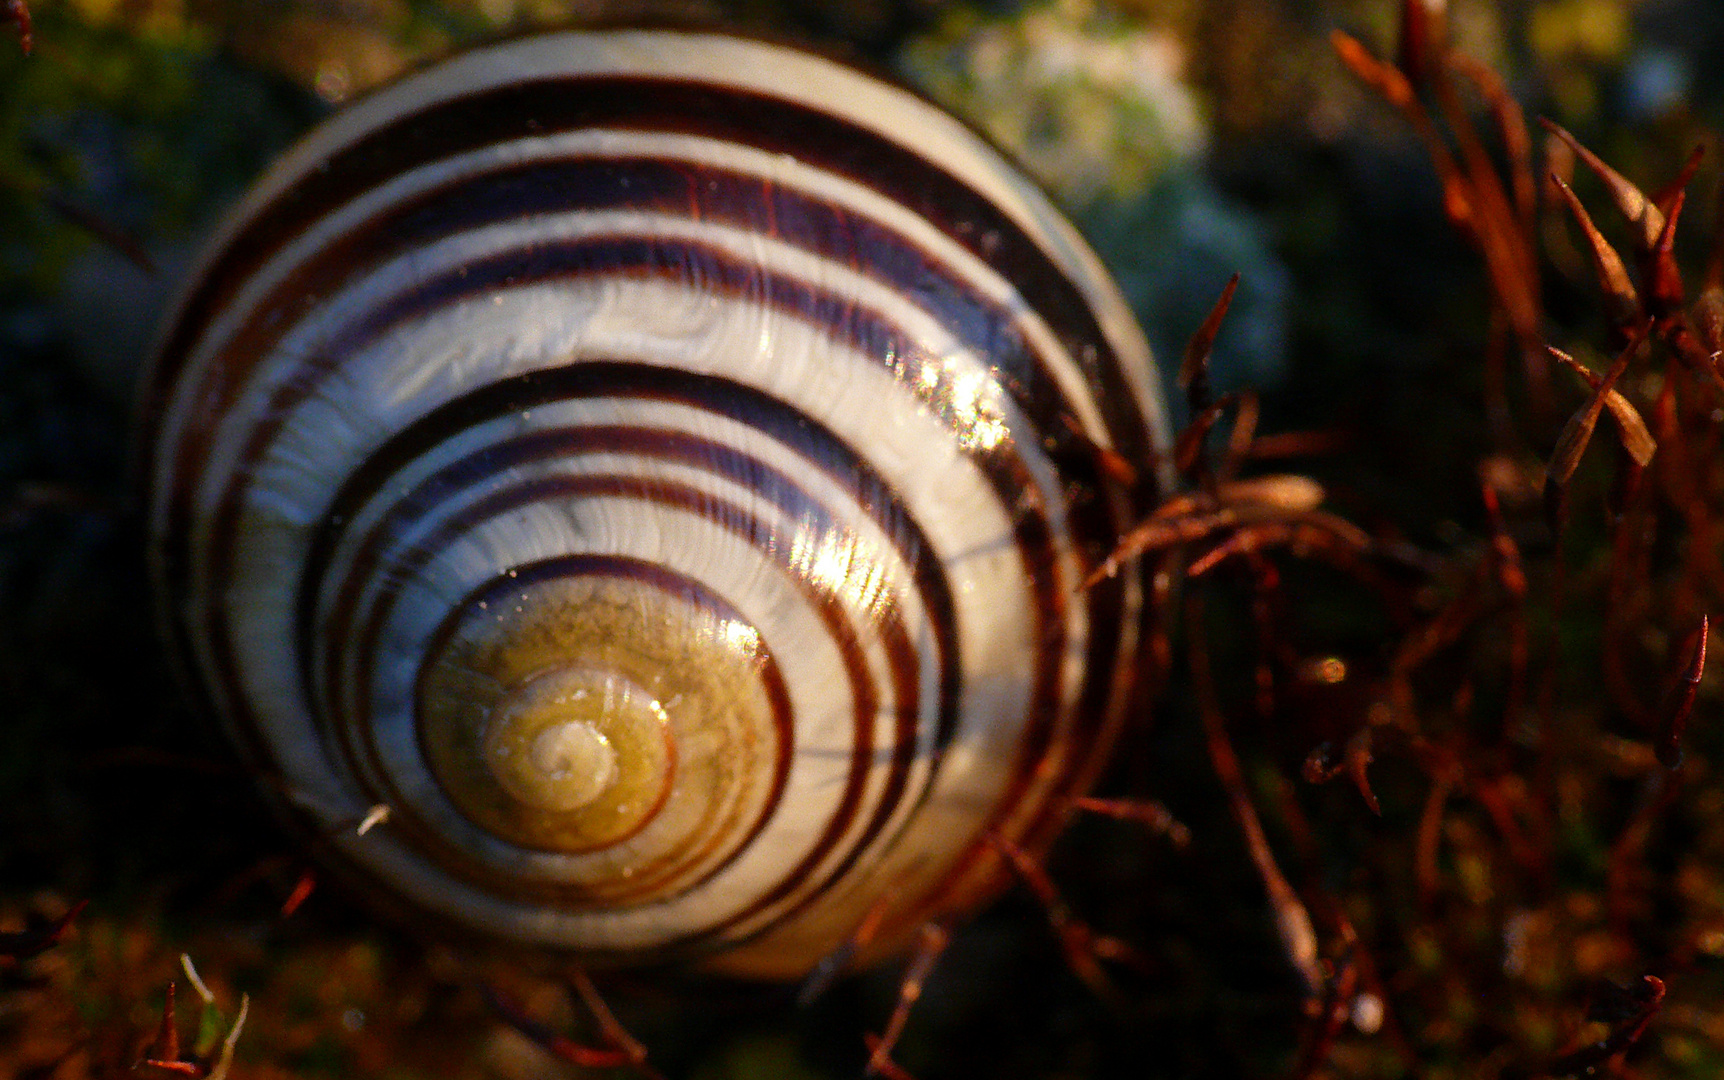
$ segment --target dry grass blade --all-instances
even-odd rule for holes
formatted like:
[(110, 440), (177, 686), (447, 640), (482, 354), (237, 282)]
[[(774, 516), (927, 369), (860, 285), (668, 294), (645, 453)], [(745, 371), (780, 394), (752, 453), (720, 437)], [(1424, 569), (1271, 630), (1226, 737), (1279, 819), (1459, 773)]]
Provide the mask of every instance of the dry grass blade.
[[(1618, 990), (1616, 995), (1630, 997), (1632, 1011), (1615, 1025), (1605, 1038), (1532, 1069), (1505, 1070), (1503, 1076), (1519, 1078), (1589, 1076), (1595, 1074), (1612, 1059), (1623, 1053), (1638, 1041), (1661, 1008), (1666, 990), (1664, 982), (1653, 976), (1643, 976), (1639, 983), (1626, 990)], [(1598, 1019), (1599, 1006), (1595, 1005), (1590, 1012)]]
[(1697, 145), (1691, 152), (1676, 176), (1671, 182), (1653, 196), (1653, 201), (1668, 217), (1672, 212), (1672, 208), (1679, 193), (1683, 192), (1696, 173), (1705, 155), (1704, 145)]
[(1492, 532), (1492, 550), (1497, 563), (1498, 580), (1508, 594), (1519, 602), (1526, 597), (1528, 585), (1518, 546), (1508, 531), (1496, 490), (1490, 483), (1480, 480), (1481, 500), (1486, 510)]
[(591, 1047), (559, 1034), (533, 1018), (494, 987), (482, 986), (481, 991), (493, 1013), (511, 1028), (555, 1057), (584, 1068), (599, 1069), (629, 1068), (641, 1076), (659, 1080), (658, 1074), (645, 1065), (644, 1050), (630, 1038), (633, 1049), (628, 1046)]
[(1236, 516), (1230, 511), (1223, 509), (1204, 514), (1179, 517), (1164, 516), (1160, 511), (1128, 532), (1097, 568), (1088, 575), (1080, 586), (1080, 590), (1087, 590), (1116, 575), (1123, 566), (1151, 550), (1199, 538), (1221, 528), (1227, 527), (1236, 521)]
[(156, 277), (160, 269), (138, 241), (97, 214), (67, 201), (54, 193), (47, 192), (42, 195), (43, 202), (55, 213), (73, 225), (83, 230), (126, 259), (147, 276)]
[(1245, 390), (1238, 394), (1234, 421), (1228, 436), (1227, 446), (1216, 472), (1217, 487), (1227, 485), (1244, 465), (1251, 454), (1261, 410), (1258, 396), (1254, 391)]
[[(1409, 2), (1406, 16), (1411, 22), (1402, 43), (1418, 42), (1423, 55), (1402, 62), (1419, 64), (1422, 85), (1431, 91), (1460, 155), (1458, 159), (1414, 93), (1414, 83), (1409, 75), (1372, 58), (1357, 41), (1338, 31), (1331, 39), (1343, 63), (1405, 115), (1425, 145), (1442, 184), (1445, 212), (1469, 237), (1483, 256), (1495, 300), (1526, 354), (1538, 343), (1542, 306), (1537, 258), (1530, 241), (1533, 180), (1525, 137), (1506, 134), (1515, 196), (1512, 203), (1498, 175), (1494, 159), (1481, 140), (1448, 72), (1449, 62), (1438, 57), (1439, 43), (1431, 38), (1428, 14)], [(1518, 112), (1507, 105), (1507, 96), (1491, 78), (1472, 73), (1505, 132)]]
[(1587, 384), (1589, 391), (1596, 395), (1602, 388), (1605, 407), (1609, 409), (1616, 421), (1622, 446), (1639, 467), (1644, 467), (1651, 462), (1658, 445), (1639, 410), (1618, 391), (1605, 387), (1606, 379), (1596, 374), (1563, 351), (1552, 346), (1546, 346), (1548, 354), (1575, 373)]
[(1540, 117), (1539, 122), (1546, 130), (1566, 144), (1589, 169), (1603, 181), (1613, 201), (1626, 220), (1638, 226), (1643, 250), (1650, 250), (1656, 245), (1664, 227), (1664, 213), (1637, 188), (1581, 143), (1567, 130), (1545, 117)]
[(1243, 773), (1226, 731), (1226, 725), (1216, 693), (1205, 642), (1200, 598), (1193, 596), (1186, 605), (1186, 619), (1190, 643), (1188, 655), (1211, 764), (1225, 792), (1233, 816), (1247, 842), (1248, 851), (1264, 885), (1272, 909), (1276, 928), (1289, 962), (1301, 978), (1309, 996), (1316, 1000), (1322, 993), (1325, 979), (1318, 958), (1317, 936), (1310, 915), (1279, 868), (1246, 787)]
[(1657, 748), (1659, 763), (1669, 770), (1677, 769), (1683, 760), (1682, 739), (1697, 696), (1698, 688), (1704, 672), (1709, 631), (1709, 617), (1703, 615), (1699, 627), (1689, 638), (1686, 644), (1684, 665), (1669, 695), (1664, 709), (1665, 719)]
[(1415, 841), (1414, 876), (1420, 908), (1428, 912), (1434, 907), (1440, 886), (1441, 875), (1439, 864), (1444, 814), (1451, 793), (1459, 786), (1460, 778), (1455, 770), (1438, 771), (1433, 777), (1421, 813)]
[(1204, 538), (1219, 530), (1240, 526), (1256, 526), (1261, 534), (1240, 537), (1240, 550), (1305, 540), (1324, 545), (1335, 543), (1358, 551), (1370, 548), (1370, 538), (1350, 522), (1315, 510), (1325, 497), (1323, 487), (1308, 478), (1295, 475), (1271, 475), (1220, 484), (1214, 493), (1204, 492), (1171, 499), (1123, 536), (1101, 564), (1087, 576), (1079, 588), (1084, 591), (1117, 574), (1122, 566), (1150, 551)]
[[(1537, 257), (1521, 218), (1516, 213), (1498, 175), (1495, 161), (1482, 140), (1444, 68), (1432, 82), (1437, 100), (1460, 152), (1465, 168), (1464, 182), (1474, 212), (1469, 230), (1483, 257), (1495, 301), (1525, 350), (1538, 342), (1541, 317), (1540, 282)], [(1515, 183), (1531, 185), (1530, 167), (1524, 177)]]
[(1684, 305), (1684, 288), (1674, 252), (1674, 234), (1685, 200), (1685, 192), (1677, 191), (1664, 225), (1653, 248), (1646, 256), (1644, 272), (1649, 311), (1656, 318), (1666, 318), (1680, 315)]
[(1176, 848), (1184, 848), (1189, 844), (1191, 837), (1190, 829), (1175, 818), (1165, 806), (1153, 800), (1117, 799), (1083, 796), (1070, 799), (1071, 808), (1121, 820), (1139, 823), (1155, 834), (1163, 836)]
[(1372, 747), (1374, 738), (1373, 729), (1367, 726), (1360, 729), (1348, 742), (1345, 760), (1348, 774), (1367, 806), (1376, 817), (1383, 816), (1380, 803), (1371, 786), (1368, 771), (1373, 759)]
[(1328, 982), (1322, 1004), (1318, 1011), (1313, 1032), (1301, 1057), (1301, 1062), (1292, 1075), (1295, 1080), (1308, 1080), (1316, 1075), (1328, 1058), (1336, 1040), (1349, 1015), (1351, 1005), (1358, 988), (1358, 968), (1353, 958), (1349, 956), (1341, 961), (1340, 968)]
[(1588, 241), (1588, 251), (1594, 272), (1604, 296), (1609, 316), (1619, 328), (1625, 329), (1637, 323), (1641, 317), (1639, 297), (1622, 259), (1598, 230), (1572, 188), (1553, 172), (1549, 178)]
[(600, 1049), (584, 1046), (556, 1033), (533, 1019), (511, 1001), (493, 988), (485, 987), (483, 992), (492, 1011), (511, 1028), (556, 1057), (587, 1068), (612, 1068), (627, 1065), (626, 1053), (613, 1048)]
[(1476, 236), (1473, 207), (1466, 178), (1414, 93), (1412, 85), (1401, 71), (1372, 57), (1360, 42), (1340, 30), (1331, 34), (1332, 45), (1344, 65), (1406, 117), (1426, 146), (1441, 183), (1445, 213), (1451, 222), (1471, 236)]
[(1251, 503), (1291, 512), (1313, 511), (1326, 499), (1326, 492), (1320, 483), (1306, 476), (1295, 474), (1269, 474), (1225, 483), (1219, 488), (1219, 495), (1225, 503)]
[(1293, 474), (1271, 474), (1220, 484), (1215, 492), (1197, 492), (1173, 497), (1162, 504), (1138, 528), (1154, 526), (1176, 530), (1177, 535), (1169, 539), (1197, 539), (1221, 527), (1269, 518), (1281, 512), (1298, 512), (1314, 509), (1324, 498), (1324, 488), (1309, 478)]
[(856, 956), (874, 940), (887, 912), (898, 898), (897, 889), (886, 888), (870, 907), (849, 937), (820, 961), (799, 987), (796, 1000), (799, 1007), (807, 1007), (825, 993)]
[(1507, 169), (1513, 188), (1514, 200), (1524, 235), (1532, 237), (1537, 207), (1537, 187), (1534, 176), (1532, 146), (1522, 110), (1496, 72), (1484, 64), (1462, 54), (1453, 54), (1449, 59), (1450, 66), (1473, 83), (1492, 111), (1507, 159)]
[(225, 1080), (231, 1067), (238, 1042), (249, 1014), (249, 995), (242, 993), (239, 1008), (234, 1022), (222, 1042), (220, 1053), (206, 1080)]
[(1657, 328), (1663, 341), (1682, 363), (1711, 386), (1718, 399), (1724, 399), (1724, 370), (1720, 370), (1720, 361), (1724, 359), (1724, 354), (1702, 345), (1698, 331), (1692, 326), (1685, 313), (1676, 313), (1660, 321)]
[(884, 1042), (882, 1038), (871, 1033), (866, 1033), (863, 1038), (870, 1055), (868, 1067), (869, 1075), (882, 1077), (886, 1080), (915, 1080), (914, 1076), (886, 1056), (883, 1050)]
[[(1117, 573), (1123, 565), (1149, 551), (1203, 538), (1223, 529), (1243, 525), (1302, 521), (1301, 515), (1311, 515), (1324, 498), (1324, 488), (1308, 478), (1295, 475), (1270, 475), (1225, 483), (1213, 494), (1205, 492), (1170, 499), (1126, 534), (1099, 567), (1083, 582), (1084, 590)], [(1368, 546), (1369, 538), (1361, 530), (1342, 519), (1323, 514), (1314, 524), (1336, 526), (1354, 546)]]
[(317, 875), (308, 869), (300, 874), (291, 890), (280, 906), (279, 913), (284, 919), (293, 915), (313, 893), (317, 884)]
[(1256, 461), (1271, 460), (1292, 457), (1321, 457), (1335, 455), (1348, 449), (1354, 441), (1352, 434), (1344, 430), (1330, 429), (1326, 430), (1293, 430), (1257, 436), (1250, 447), (1250, 458)]
[(569, 971), (569, 980), (579, 998), (597, 1023), (606, 1041), (624, 1053), (633, 1069), (642, 1076), (656, 1078), (657, 1074), (646, 1066), (647, 1049), (625, 1029), (612, 1012), (583, 968), (576, 966)]
[(159, 1069), (177, 1069), (180, 1064), (180, 1046), (175, 1006), (176, 984), (171, 981), (166, 986), (162, 1016), (156, 1034), (140, 1064)]
[(1202, 461), (1202, 452), (1207, 438), (1210, 432), (1229, 408), (1236, 404), (1239, 395), (1228, 393), (1218, 400), (1194, 412), (1193, 418), (1177, 436), (1174, 449), (1175, 468), (1182, 474), (1191, 474)]
[(886, 1027), (879, 1038), (868, 1037), (866, 1043), (870, 1051), (866, 1075), (892, 1078), (907, 1077), (901, 1068), (891, 1061), (890, 1054), (903, 1032), (912, 1008), (921, 995), (924, 984), (934, 965), (949, 943), (950, 931), (938, 922), (929, 922), (922, 925), (915, 951), (900, 982), (898, 1000)]
[(1197, 414), (1208, 407), (1208, 367), (1212, 355), (1213, 345), (1240, 280), (1240, 273), (1234, 272), (1217, 301), (1203, 323), (1188, 341), (1178, 373), (1178, 385), (1187, 391), (1188, 399), (1192, 412)]
[(1116, 450), (1098, 443), (1083, 430), (1079, 421), (1069, 414), (1062, 414), (1060, 418), (1068, 434), (1095, 462), (1098, 468), (1113, 482), (1127, 488), (1135, 488), (1139, 479), (1138, 471), (1127, 458)]
[(1508, 600), (1507, 623), (1509, 647), (1509, 681), (1503, 713), (1507, 725), (1521, 715), (1526, 695), (1527, 672), (1530, 659), (1530, 635), (1527, 611), (1528, 581), (1519, 546), (1510, 534), (1495, 487), (1481, 474), (1481, 498), (1490, 524), (1492, 561), (1496, 580)]
[(1378, 60), (1356, 39), (1338, 29), (1331, 34), (1332, 46), (1345, 66), (1393, 106), (1400, 110), (1419, 109), (1412, 83), (1403, 72), (1394, 66)]
[(1123, 944), (1096, 935), (1087, 923), (1075, 916), (1038, 860), (1019, 845), (991, 831), (985, 838), (1006, 861), (1018, 879), (1040, 903), (1051, 927), (1059, 941), (1068, 966), (1099, 1000), (1117, 1011), (1123, 1011), (1125, 999), (1097, 958), (1104, 952), (1113, 954), (1130, 953)]
[(1628, 363), (1644, 341), (1646, 330), (1642, 327), (1620, 354), (1608, 373), (1595, 388), (1585, 404), (1573, 414), (1559, 436), (1547, 469), (1546, 492), (1547, 504), (1554, 498), (1559, 502), (1586, 448), (1615, 383), (1626, 370)]
[(215, 1008), (214, 996), (199, 975), (189, 956), (181, 953), (181, 964), (190, 983), (203, 1001), (203, 1015), (198, 1025), (199, 1033), (189, 1056), (184, 1056), (178, 1030), (176, 1007), (176, 984), (170, 981), (165, 990), (163, 1013), (154, 1037), (132, 1071), (146, 1075), (190, 1077), (194, 1080), (225, 1080), (231, 1067), (235, 1049), (249, 1013), (249, 996), (242, 993), (236, 1018), (223, 1037), (221, 1033), (221, 1013)]
[(1284, 546), (1301, 548), (1313, 553), (1333, 554), (1343, 562), (1373, 549), (1371, 537), (1357, 526), (1343, 518), (1319, 511), (1279, 513), (1252, 508), (1255, 512), (1249, 516), (1254, 519), (1188, 566), (1186, 571), (1191, 578), (1202, 576), (1227, 559)]

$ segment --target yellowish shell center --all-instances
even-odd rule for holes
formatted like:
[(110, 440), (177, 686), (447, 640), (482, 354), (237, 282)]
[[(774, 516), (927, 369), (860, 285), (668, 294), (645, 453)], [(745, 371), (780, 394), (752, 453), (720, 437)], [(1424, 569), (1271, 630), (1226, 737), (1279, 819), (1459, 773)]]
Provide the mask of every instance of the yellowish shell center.
[(649, 806), (666, 781), (671, 764), (663, 733), (668, 719), (661, 704), (652, 695), (619, 673), (561, 666), (536, 675), (511, 690), (492, 709), (485, 726), (483, 759), (500, 786), (520, 802), (559, 813), (586, 809), (591, 817), (608, 819), (602, 832), (630, 826), (640, 807)]
[(465, 608), (422, 672), (418, 694), (419, 730), (426, 761), (444, 793), (467, 820), (515, 846), (550, 852), (612, 852), (620, 882), (662, 867), (667, 881), (684, 880), (721, 861), (770, 801), (781, 740), (763, 674), (767, 663), (756, 633), (710, 601), (622, 573), (599, 572), (511, 583)]

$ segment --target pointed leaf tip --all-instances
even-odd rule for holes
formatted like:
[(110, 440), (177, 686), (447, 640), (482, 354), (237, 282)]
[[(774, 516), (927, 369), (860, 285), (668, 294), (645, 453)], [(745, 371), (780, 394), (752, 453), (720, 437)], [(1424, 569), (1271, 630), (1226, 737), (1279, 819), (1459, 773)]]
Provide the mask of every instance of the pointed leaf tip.
[(1538, 121), (1546, 130), (1567, 145), (1604, 184), (1620, 213), (1629, 221), (1639, 226), (1642, 250), (1652, 250), (1664, 228), (1665, 216), (1643, 192), (1582, 144), (1566, 129), (1542, 115)]
[(1591, 262), (1612, 319), (1618, 327), (1627, 327), (1640, 319), (1640, 301), (1632, 281), (1621, 258), (1596, 227), (1585, 208), (1570, 186), (1557, 173), (1551, 172), (1549, 178), (1586, 238)]
[[(1621, 445), (1639, 467), (1649, 464), (1657, 449), (1657, 444), (1639, 411), (1627, 398), (1614, 388), (1605, 390), (1604, 403), (1616, 421)], [(1547, 353), (1581, 378), (1592, 392), (1597, 393), (1604, 384), (1604, 379), (1558, 348), (1546, 345)]]
[(1190, 389), (1198, 380), (1206, 377), (1214, 343), (1240, 280), (1240, 273), (1234, 272), (1207, 317), (1188, 342), (1178, 374), (1178, 385), (1183, 389)]

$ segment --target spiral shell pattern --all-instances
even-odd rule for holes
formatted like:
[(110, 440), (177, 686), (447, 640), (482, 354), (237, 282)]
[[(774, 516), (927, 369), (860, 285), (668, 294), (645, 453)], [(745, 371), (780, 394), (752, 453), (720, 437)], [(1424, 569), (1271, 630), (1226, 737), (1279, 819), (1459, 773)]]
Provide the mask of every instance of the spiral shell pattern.
[[(153, 564), (166, 621), (185, 666), (278, 793), (327, 840), (333, 860), (436, 919), (523, 944), (616, 961), (700, 958), (729, 972), (794, 977), (832, 951), (872, 912), (883, 949), (924, 918), (963, 908), (1000, 883), (989, 831), (1035, 847), (1056, 830), (1058, 798), (1090, 782), (1132, 695), (1143, 603), (1129, 575), (1084, 593), (1078, 585), (1142, 507), (1104, 478), (1094, 447), (1149, 461), (1165, 435), (1146, 344), (1095, 258), (1039, 193), (969, 131), (912, 95), (802, 51), (727, 36), (652, 31), (555, 34), (478, 49), (395, 83), (315, 130), (266, 176), (219, 233), (167, 329), (147, 395), (146, 467)], [(381, 803), (388, 822), (362, 833), (352, 825)]]

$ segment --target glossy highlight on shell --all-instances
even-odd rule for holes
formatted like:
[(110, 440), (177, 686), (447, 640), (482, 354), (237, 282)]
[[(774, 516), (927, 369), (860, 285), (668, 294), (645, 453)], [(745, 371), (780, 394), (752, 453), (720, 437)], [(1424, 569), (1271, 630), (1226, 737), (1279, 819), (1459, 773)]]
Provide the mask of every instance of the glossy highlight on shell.
[[(269, 172), (217, 236), (168, 328), (148, 392), (146, 469), (153, 565), (170, 634), (187, 668), (260, 770), (329, 847), (331, 860), (431, 918), (520, 944), (619, 962), (694, 958), (737, 974), (801, 975), (881, 908), (883, 950), (928, 917), (969, 907), (1003, 880), (987, 832), (1038, 847), (1059, 828), (1059, 802), (1098, 771), (1134, 690), (1144, 600), (1131, 575), (1077, 589), (1142, 508), (1097, 468), (1095, 445), (1147, 462), (1166, 441), (1147, 346), (1096, 259), (1039, 193), (969, 131), (912, 95), (802, 51), (727, 36), (657, 31), (555, 34), (478, 49), (396, 83), (324, 124)], [(381, 803), (389, 821), (362, 834), (351, 826)]]

